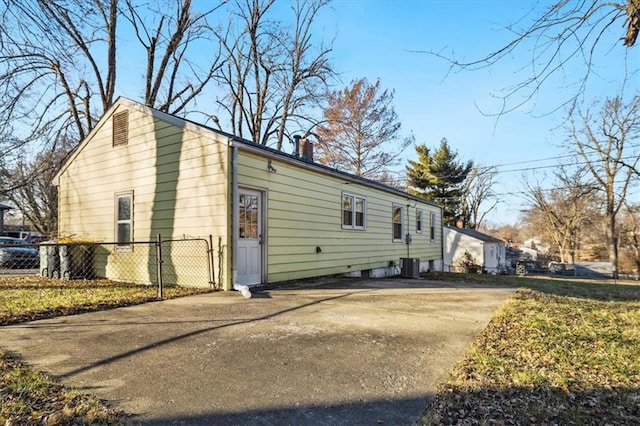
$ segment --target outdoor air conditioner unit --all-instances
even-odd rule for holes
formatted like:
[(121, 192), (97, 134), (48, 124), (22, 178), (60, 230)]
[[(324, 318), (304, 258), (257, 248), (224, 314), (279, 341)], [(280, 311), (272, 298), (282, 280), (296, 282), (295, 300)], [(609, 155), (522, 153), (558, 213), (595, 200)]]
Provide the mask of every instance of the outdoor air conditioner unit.
[(419, 278), (420, 268), (420, 258), (400, 258), (401, 266), (401, 276), (404, 278)]

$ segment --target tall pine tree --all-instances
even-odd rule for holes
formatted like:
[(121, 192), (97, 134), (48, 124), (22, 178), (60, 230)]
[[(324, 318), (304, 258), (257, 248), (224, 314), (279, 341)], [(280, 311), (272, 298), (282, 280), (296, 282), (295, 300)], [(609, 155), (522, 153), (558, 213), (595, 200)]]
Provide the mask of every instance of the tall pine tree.
[(418, 161), (409, 160), (409, 164), (406, 168), (408, 189), (410, 193), (435, 202), (443, 206), (443, 224), (448, 225), (455, 225), (457, 219), (462, 217), (461, 207), (464, 188), (464, 182), (473, 166), (472, 160), (466, 163), (456, 161), (459, 154), (451, 149), (446, 138), (442, 138), (439, 148), (432, 153), (426, 145), (419, 145), (415, 147), (418, 157)]

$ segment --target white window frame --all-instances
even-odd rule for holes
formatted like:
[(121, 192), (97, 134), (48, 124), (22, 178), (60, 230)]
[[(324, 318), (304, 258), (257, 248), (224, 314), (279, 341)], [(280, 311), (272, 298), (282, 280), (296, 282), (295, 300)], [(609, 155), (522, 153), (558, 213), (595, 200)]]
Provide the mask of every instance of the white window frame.
[(422, 233), (423, 231), (424, 226), (423, 218), (424, 218), (422, 209), (416, 209), (416, 233)]
[[(404, 206), (396, 204), (392, 204), (392, 213), (391, 217), (392, 221), (392, 241), (395, 243), (404, 242), (403, 238), (404, 232), (403, 220)], [(399, 222), (400, 227), (399, 238), (396, 238), (395, 231), (396, 226)], [(400, 209), (399, 217), (400, 221), (398, 222), (395, 221), (395, 217), (396, 209)]]
[(435, 227), (436, 215), (434, 212), (430, 212), (430, 224), (429, 228), (430, 236), (430, 241), (435, 241), (436, 232), (435, 231)]
[[(116, 251), (123, 252), (131, 252), (133, 248), (132, 241), (133, 243), (134, 204), (133, 191), (128, 191), (130, 192), (115, 193), (114, 220), (114, 240), (116, 243)], [(130, 205), (130, 213), (128, 219), (120, 219), (119, 209), (120, 203), (120, 199), (123, 199), (128, 197)], [(129, 241), (120, 243), (119, 238), (119, 226), (125, 224), (129, 224)]]
[[(342, 227), (343, 229), (362, 230), (366, 230), (367, 216), (367, 201), (365, 197), (364, 197), (349, 193), (343, 193), (341, 199), (341, 215)], [(345, 224), (345, 214), (346, 210), (344, 209), (346, 197), (351, 200), (351, 207), (350, 214), (351, 224)], [(362, 225), (357, 225), (356, 207), (359, 201), (362, 203), (363, 212), (362, 221)]]

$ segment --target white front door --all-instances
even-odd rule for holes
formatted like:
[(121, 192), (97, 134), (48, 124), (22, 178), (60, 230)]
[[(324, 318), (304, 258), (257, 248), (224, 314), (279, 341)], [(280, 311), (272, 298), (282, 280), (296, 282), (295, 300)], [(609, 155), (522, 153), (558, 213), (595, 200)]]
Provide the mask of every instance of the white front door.
[(239, 189), (239, 207), (237, 253), (237, 283), (243, 285), (252, 285), (261, 284), (262, 280), (262, 219), (261, 192), (245, 189)]

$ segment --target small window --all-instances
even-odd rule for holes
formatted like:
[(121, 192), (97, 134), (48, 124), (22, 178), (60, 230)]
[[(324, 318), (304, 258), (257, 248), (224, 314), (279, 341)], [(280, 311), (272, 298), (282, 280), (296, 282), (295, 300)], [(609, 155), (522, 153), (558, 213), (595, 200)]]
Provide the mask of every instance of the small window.
[(402, 229), (402, 207), (394, 205), (393, 208), (393, 242), (402, 241), (403, 230)]
[(131, 249), (133, 216), (133, 205), (132, 201), (133, 197), (133, 193), (128, 193), (124, 194), (116, 194), (116, 238), (117, 248), (120, 250), (129, 250)]
[(349, 194), (343, 194), (342, 201), (342, 222), (343, 228), (360, 229), (364, 229), (366, 221), (366, 199), (364, 198)]
[(423, 225), (422, 226), (423, 220), (423, 211), (419, 209), (417, 209), (416, 212), (416, 233), (422, 233), (422, 229)]
[(112, 120), (112, 127), (113, 125), (112, 134), (112, 138), (113, 146), (122, 145), (127, 144), (128, 140), (128, 111), (124, 111), (113, 115)]
[(435, 213), (431, 212), (430, 213), (430, 239), (431, 241), (435, 240), (435, 222), (436, 220)]

